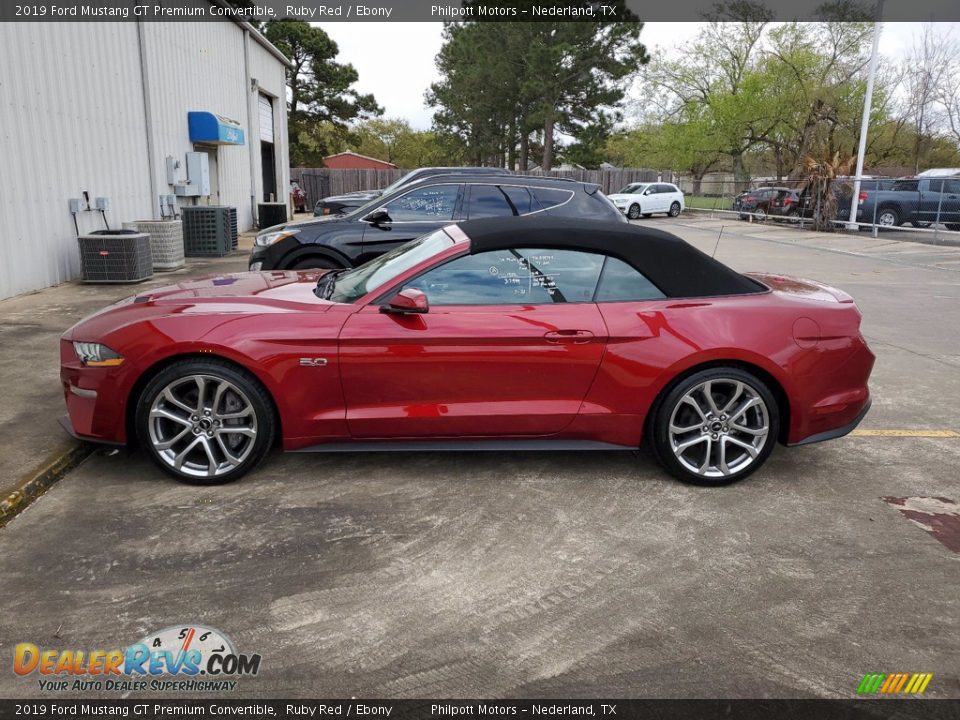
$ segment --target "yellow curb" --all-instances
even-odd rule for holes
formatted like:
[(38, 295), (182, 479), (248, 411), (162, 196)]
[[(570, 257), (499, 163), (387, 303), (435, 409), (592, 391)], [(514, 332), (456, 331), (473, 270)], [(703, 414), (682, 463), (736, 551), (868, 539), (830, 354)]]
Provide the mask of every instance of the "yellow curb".
[(901, 429), (855, 429), (849, 435), (853, 437), (909, 437), (932, 438), (960, 438), (960, 432), (949, 430), (923, 430)]
[(95, 446), (89, 443), (70, 443), (53, 452), (40, 467), (22, 476), (9, 488), (0, 488), (0, 527), (3, 526), (93, 452)]

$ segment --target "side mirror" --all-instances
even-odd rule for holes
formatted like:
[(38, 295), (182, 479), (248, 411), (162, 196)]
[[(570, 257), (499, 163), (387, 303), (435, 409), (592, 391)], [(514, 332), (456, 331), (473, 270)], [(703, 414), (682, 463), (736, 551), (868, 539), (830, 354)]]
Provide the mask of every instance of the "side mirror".
[(381, 207), (374, 210), (362, 219), (364, 221), (376, 225), (380, 224), (384, 222), (389, 222), (390, 217), (386, 207)]
[(648, 195), (652, 194), (652, 189), (647, 188), (643, 193), (644, 196), (648, 196)]
[(387, 305), (381, 306), (380, 311), (385, 313), (402, 314), (410, 314), (427, 313), (429, 310), (429, 304), (426, 294), (419, 290), (414, 288), (405, 288), (390, 298)]

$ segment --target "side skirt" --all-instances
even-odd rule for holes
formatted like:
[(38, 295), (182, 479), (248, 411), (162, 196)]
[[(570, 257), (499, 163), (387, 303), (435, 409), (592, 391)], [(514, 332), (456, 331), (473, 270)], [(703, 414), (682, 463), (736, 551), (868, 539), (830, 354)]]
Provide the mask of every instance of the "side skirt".
[(638, 449), (628, 446), (585, 440), (547, 440), (543, 439), (487, 440), (464, 440), (460, 439), (440, 440), (413, 440), (408, 439), (392, 441), (360, 441), (324, 443), (290, 451), (300, 453), (331, 452), (461, 451), (630, 451)]

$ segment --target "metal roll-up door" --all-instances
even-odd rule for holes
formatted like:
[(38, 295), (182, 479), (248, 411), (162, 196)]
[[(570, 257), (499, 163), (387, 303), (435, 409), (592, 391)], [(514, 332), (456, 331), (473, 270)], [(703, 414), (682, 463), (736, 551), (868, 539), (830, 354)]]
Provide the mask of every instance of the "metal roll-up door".
[(274, 143), (274, 122), (272, 100), (267, 96), (261, 94), (259, 97), (259, 113), (260, 141)]

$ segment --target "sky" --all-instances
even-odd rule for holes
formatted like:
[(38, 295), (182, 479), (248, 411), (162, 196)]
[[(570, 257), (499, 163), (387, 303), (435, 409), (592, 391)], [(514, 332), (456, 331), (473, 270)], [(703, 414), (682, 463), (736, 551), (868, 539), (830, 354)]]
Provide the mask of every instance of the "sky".
[[(359, 72), (358, 91), (372, 93), (385, 111), (385, 117), (407, 119), (415, 129), (429, 129), (433, 111), (424, 105), (424, 94), (431, 83), (440, 78), (433, 63), (442, 43), (442, 22), (410, 23), (338, 23), (318, 23), (339, 46), (338, 62), (351, 63)], [(649, 49), (669, 54), (696, 36), (701, 23), (689, 22), (651, 22), (645, 24), (640, 37)], [(884, 22), (880, 43), (880, 55), (894, 60), (904, 57), (923, 28), (923, 23), (900, 23)], [(960, 23), (935, 23), (939, 31), (950, 32), (960, 40)]]

